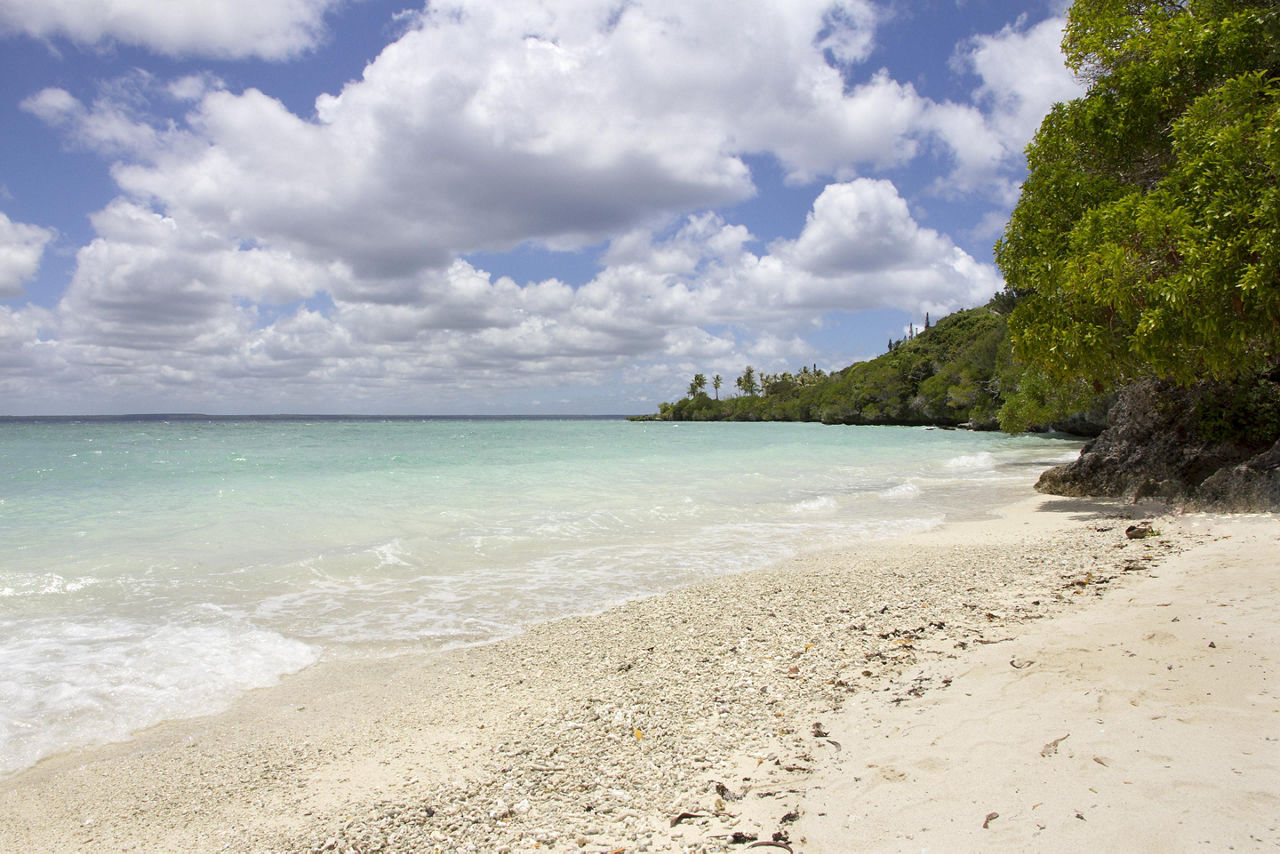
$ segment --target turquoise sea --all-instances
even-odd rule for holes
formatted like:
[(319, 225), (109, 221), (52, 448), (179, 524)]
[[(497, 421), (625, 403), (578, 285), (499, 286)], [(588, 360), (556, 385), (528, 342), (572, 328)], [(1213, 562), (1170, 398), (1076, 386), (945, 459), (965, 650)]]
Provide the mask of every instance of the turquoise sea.
[(855, 428), (800, 424), (631, 423), (621, 420), (223, 420), (15, 421), (0, 423), (0, 777), (69, 747), (119, 739), (162, 720), (217, 711), (237, 695), (322, 659), (436, 649), (503, 638), (529, 623), (582, 613), (708, 577), (751, 569), (800, 552), (900, 534), (974, 516), (1026, 496), (1040, 469), (1075, 456), (1080, 443), (1059, 438), (905, 428)]

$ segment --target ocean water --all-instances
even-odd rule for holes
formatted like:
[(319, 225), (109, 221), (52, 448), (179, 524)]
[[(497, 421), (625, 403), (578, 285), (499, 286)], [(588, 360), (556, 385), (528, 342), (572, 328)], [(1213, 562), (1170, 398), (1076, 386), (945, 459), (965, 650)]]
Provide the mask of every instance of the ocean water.
[(802, 424), (631, 423), (620, 420), (279, 420), (12, 422), (0, 424), (0, 777), (69, 747), (116, 740), (162, 720), (219, 711), (237, 695), (326, 658), (388, 654), (485, 642), (511, 635), (527, 624), (588, 611), (713, 576), (747, 570), (800, 552), (926, 529), (950, 519), (970, 518), (1026, 495), (1040, 469), (1075, 456), (1080, 443), (1062, 439), (905, 428), (852, 428)]

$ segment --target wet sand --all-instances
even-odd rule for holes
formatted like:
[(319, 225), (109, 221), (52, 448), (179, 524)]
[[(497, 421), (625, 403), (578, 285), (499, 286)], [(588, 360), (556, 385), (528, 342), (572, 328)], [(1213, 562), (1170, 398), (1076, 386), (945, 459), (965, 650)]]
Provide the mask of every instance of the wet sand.
[[(846, 551), (809, 554), (764, 570), (719, 579), (591, 615), (541, 625), (502, 643), (438, 654), (322, 664), (241, 700), (227, 713), (153, 727), (130, 742), (60, 755), (0, 784), (0, 851), (737, 851), (842, 852), (944, 850), (1246, 850), (1280, 846), (1280, 632), (1280, 524), (1275, 517), (1159, 516), (1157, 509), (1035, 497), (992, 518)], [(1124, 529), (1137, 518), (1151, 518), (1158, 535), (1131, 541)]]

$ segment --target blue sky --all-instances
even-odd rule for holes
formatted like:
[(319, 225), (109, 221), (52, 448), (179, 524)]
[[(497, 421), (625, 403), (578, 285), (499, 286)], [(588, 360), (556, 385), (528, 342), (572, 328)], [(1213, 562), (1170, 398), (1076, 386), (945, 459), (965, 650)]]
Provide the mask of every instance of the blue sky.
[(1, 0), (0, 10), (0, 338), (0, 414), (167, 412), (534, 413), (634, 413), (680, 396), (694, 372), (735, 378), (746, 364), (768, 373), (814, 364), (832, 370), (879, 353), (911, 323), (982, 303), (1003, 285), (990, 253), (1017, 195), (1025, 145), (1051, 103), (1081, 94), (1058, 54), (1064, 2), (800, 0), (748, 3), (735, 0), (459, 0), (416, 6), (402, 0)]

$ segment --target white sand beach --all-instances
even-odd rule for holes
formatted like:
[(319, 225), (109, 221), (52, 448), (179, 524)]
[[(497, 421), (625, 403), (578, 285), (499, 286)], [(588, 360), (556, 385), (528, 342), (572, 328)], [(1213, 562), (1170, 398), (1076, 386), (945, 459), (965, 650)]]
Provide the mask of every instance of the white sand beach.
[[(0, 851), (782, 851), (1147, 851), (1256, 850), (1280, 847), (1280, 627), (1280, 524), (1274, 516), (1161, 515), (1151, 508), (1036, 496), (981, 522), (950, 524), (928, 534), (869, 543), (855, 551), (809, 554), (768, 569), (722, 578), (592, 615), (540, 625), (501, 643), (435, 654), (319, 665), (245, 697), (226, 713), (156, 726), (127, 742), (63, 754), (0, 783)], [(1126, 526), (1150, 518), (1154, 536), (1128, 540)]]

